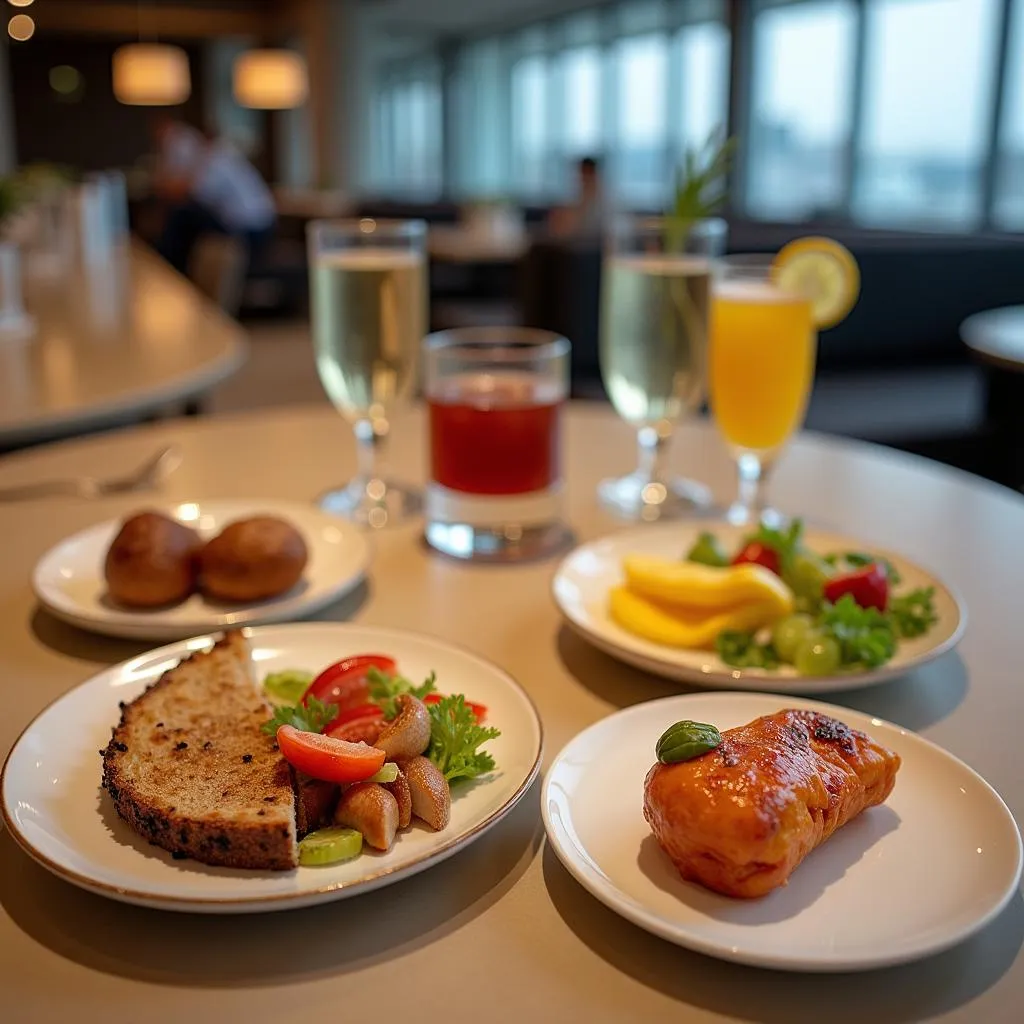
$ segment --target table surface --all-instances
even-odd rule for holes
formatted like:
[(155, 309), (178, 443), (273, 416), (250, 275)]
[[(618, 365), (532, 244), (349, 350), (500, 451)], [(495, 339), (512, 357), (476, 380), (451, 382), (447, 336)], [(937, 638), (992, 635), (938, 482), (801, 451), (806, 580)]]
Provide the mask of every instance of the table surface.
[(1024, 306), (1012, 306), (985, 311), (968, 317), (961, 326), (961, 335), (966, 345), (982, 359), (1000, 367), (1015, 372), (1024, 373)]
[(24, 339), (0, 337), (0, 446), (44, 440), (119, 423), (200, 395), (236, 371), (243, 361), (245, 350), (243, 330), (141, 244), (133, 242), (108, 263), (76, 268), (66, 280), (26, 280), (26, 309), (38, 322), (35, 335)]
[[(365, 1021), (381, 1015), (386, 990), (405, 984), (423, 1021), (761, 1021), (773, 1024), (903, 1024), (910, 1021), (1019, 1022), (1024, 994), (1024, 903), (1019, 894), (1001, 917), (975, 939), (928, 961), (864, 976), (805, 976), (756, 970), (707, 959), (650, 936), (602, 907), (569, 876), (543, 840), (538, 784), (504, 822), (450, 861), (385, 890), (308, 910), (241, 918), (187, 916), (124, 906), (75, 889), (32, 863), (5, 834), (0, 839), (0, 1015), (11, 1022), (145, 1020), (155, 1022), (316, 1020), (343, 1011)], [(1020, 724), (1024, 716), (1019, 605), (1013, 590), (1024, 576), (1024, 499), (995, 485), (881, 448), (811, 436), (799, 439), (779, 464), (772, 491), (779, 506), (930, 565), (964, 595), (971, 621), (960, 650), (901, 680), (832, 699), (922, 732), (974, 766), (1002, 793), (1018, 820), (1024, 811)], [(186, 460), (158, 495), (1, 506), (0, 531), (7, 540), (0, 564), (0, 665), (4, 702), (0, 725), (0, 755), (44, 705), (105, 666), (143, 652), (140, 643), (99, 638), (61, 625), (35, 607), (29, 573), (44, 550), (73, 531), (157, 500), (270, 497), (309, 500), (354, 469), (354, 447), (343, 422), (327, 407), (206, 420), (175, 422), (16, 454), (0, 461), (0, 486), (76, 471), (100, 473), (135, 464), (162, 443), (180, 443)], [(563, 626), (548, 593), (555, 563), (499, 568), (453, 564), (427, 553), (415, 524), (374, 536), (375, 559), (367, 586), (321, 617), (420, 630), (469, 647), (504, 666), (529, 689), (547, 730), (544, 768), (573, 734), (616, 709), (683, 689), (603, 657)], [(603, 407), (579, 405), (567, 416), (568, 517), (580, 541), (622, 527), (597, 508), (594, 489), (602, 475), (630, 469), (635, 451), (630, 431)], [(712, 430), (696, 425), (680, 432), (672, 449), (676, 467), (709, 482), (720, 501), (732, 496), (731, 468)], [(421, 415), (412, 409), (394, 421), (393, 473), (421, 481), (426, 463)]]

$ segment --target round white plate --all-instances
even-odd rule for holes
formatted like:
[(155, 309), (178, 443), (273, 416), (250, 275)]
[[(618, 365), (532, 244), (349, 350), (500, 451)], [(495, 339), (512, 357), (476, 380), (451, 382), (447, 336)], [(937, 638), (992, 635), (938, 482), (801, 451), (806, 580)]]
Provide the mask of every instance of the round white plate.
[(353, 590), (365, 575), (370, 559), (369, 545), (356, 526), (311, 506), (297, 502), (236, 500), (189, 503), (158, 509), (196, 529), (204, 539), (210, 539), (232, 521), (262, 514), (278, 516), (291, 522), (305, 538), (310, 556), (302, 581), (281, 597), (249, 605), (219, 603), (196, 593), (180, 604), (155, 610), (128, 609), (110, 602), (102, 569), (107, 551), (123, 520), (109, 520), (65, 539), (44, 555), (33, 572), (33, 588), (38, 599), (53, 615), (79, 628), (117, 637), (151, 640), (174, 640), (226, 628), (291, 620), (312, 614)]
[(719, 536), (728, 551), (737, 546), (750, 529), (706, 522), (697, 524), (661, 524), (617, 533), (575, 549), (563, 561), (552, 584), (555, 601), (569, 624), (592, 644), (616, 658), (658, 675), (707, 687), (816, 694), (873, 685), (905, 674), (951, 650), (961, 640), (966, 624), (966, 609), (956, 595), (931, 573), (898, 555), (847, 537), (813, 530), (805, 531), (805, 544), (817, 553), (864, 551), (888, 558), (903, 577), (897, 592), (933, 585), (938, 621), (925, 636), (901, 642), (893, 660), (874, 670), (822, 676), (799, 676), (790, 665), (774, 670), (733, 668), (721, 661), (713, 651), (677, 649), (651, 642), (630, 633), (613, 621), (608, 611), (608, 592), (622, 581), (622, 562), (627, 555), (640, 554), (681, 560), (701, 531), (708, 530)]
[[(726, 692), (680, 696), (639, 704), (606, 718), (577, 735), (559, 754), (545, 779), (542, 806), (547, 835), (557, 855), (579, 882), (608, 907), (644, 929), (680, 945), (719, 958), (763, 967), (800, 971), (856, 971), (908, 962), (952, 947), (993, 920), (1018, 890), (1023, 852), (1017, 826), (998, 794), (969, 767), (922, 737), (891, 724), (844, 708), (782, 696)], [(655, 762), (655, 743), (666, 727), (683, 718), (712, 723), (724, 731), (787, 707), (819, 709), (870, 735), (903, 758), (895, 788), (885, 804), (863, 812), (812, 853), (795, 871), (787, 885), (756, 901), (732, 899), (682, 880), (655, 840), (642, 814), (644, 777)]]
[(190, 651), (209, 645), (213, 638), (198, 638), (159, 649), (107, 670), (66, 694), (41, 713), (19, 738), (7, 760), (2, 776), (2, 816), (13, 837), (33, 858), (65, 880), (113, 899), (164, 909), (213, 913), (241, 913), (302, 907), (364, 892), (409, 876), (443, 860), (477, 838), (509, 812), (523, 796), (538, 773), (542, 749), (542, 728), (533, 704), (516, 682), (496, 666), (470, 653), (425, 636), (352, 624), (311, 623), (256, 628), (248, 632), (259, 676), (285, 668), (320, 669), (342, 657), (369, 651), (393, 655), (404, 675), (417, 680), (436, 670), (440, 691), (460, 693), (488, 707), (488, 722), (503, 734), (485, 745), (498, 763), (493, 775), (454, 788), (450, 826), (436, 833), (421, 825), (402, 831), (389, 853), (366, 852), (352, 861), (328, 867), (302, 867), (289, 872), (260, 872), (207, 866), (191, 860), (175, 861), (168, 852), (148, 844), (119, 819), (109, 797), (100, 787), (102, 750), (119, 718), (118, 701), (129, 701)]

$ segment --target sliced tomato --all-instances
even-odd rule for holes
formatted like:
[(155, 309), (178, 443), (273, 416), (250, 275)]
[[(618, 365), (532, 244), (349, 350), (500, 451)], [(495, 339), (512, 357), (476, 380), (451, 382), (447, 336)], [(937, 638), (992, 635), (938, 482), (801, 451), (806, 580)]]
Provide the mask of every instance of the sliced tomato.
[(349, 783), (363, 781), (376, 773), (384, 763), (386, 756), (384, 751), (363, 743), (354, 743), (316, 733), (305, 732), (283, 724), (276, 733), (277, 743), (283, 757), (297, 770), (313, 778), (338, 783)]
[(889, 593), (888, 581), (884, 568), (874, 562), (859, 570), (835, 577), (827, 581), (824, 587), (824, 598), (833, 604), (846, 594), (850, 594), (858, 606), (865, 608), (874, 608), (884, 613), (888, 605)]
[(394, 674), (397, 667), (395, 660), (384, 655), (360, 655), (341, 660), (324, 669), (312, 682), (303, 696), (303, 703), (312, 696), (324, 703), (337, 705), (341, 710), (369, 703), (368, 673), (371, 668), (375, 668), (386, 674)]
[(362, 742), (372, 745), (376, 742), (384, 726), (384, 718), (382, 709), (376, 704), (367, 704), (341, 711), (325, 730), (327, 736), (355, 743)]
[(364, 743), (374, 747), (385, 725), (383, 714), (379, 712), (375, 715), (366, 715), (349, 720), (339, 725), (333, 723), (328, 728), (325, 735), (352, 743)]
[[(487, 707), (481, 704), (465, 700), (466, 706), (472, 710), (476, 718), (478, 723), (482, 723), (485, 719), (487, 712)], [(438, 704), (444, 695), (434, 692), (426, 695), (423, 699), (424, 704)]]

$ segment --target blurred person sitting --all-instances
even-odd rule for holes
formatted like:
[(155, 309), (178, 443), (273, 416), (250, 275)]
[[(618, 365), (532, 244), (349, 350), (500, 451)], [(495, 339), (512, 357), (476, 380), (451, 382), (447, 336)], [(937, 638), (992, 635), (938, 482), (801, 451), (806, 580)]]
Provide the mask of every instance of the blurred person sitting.
[(276, 219), (275, 203), (270, 189), (248, 159), (230, 142), (198, 133), (201, 147), (193, 152), (184, 135), (177, 133), (175, 144), (163, 175), (158, 177), (158, 190), (170, 202), (157, 250), (169, 264), (182, 273), (187, 273), (192, 252), (200, 238), (210, 234), (233, 238), (244, 245), (249, 264), (257, 260), (270, 239)]
[(550, 232), (556, 236), (584, 238), (599, 238), (604, 230), (608, 213), (605, 191), (599, 161), (594, 157), (587, 156), (579, 160), (577, 166), (577, 199), (574, 205), (554, 209), (549, 217), (548, 226)]

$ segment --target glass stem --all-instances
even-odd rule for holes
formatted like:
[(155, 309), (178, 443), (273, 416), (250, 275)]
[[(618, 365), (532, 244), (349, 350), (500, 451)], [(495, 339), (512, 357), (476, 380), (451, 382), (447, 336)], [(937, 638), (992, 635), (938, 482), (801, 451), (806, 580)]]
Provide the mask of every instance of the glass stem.
[(648, 482), (657, 482), (662, 480), (664, 456), (670, 436), (670, 432), (655, 426), (643, 426), (638, 433), (639, 462), (638, 471), (643, 479)]
[(737, 460), (738, 482), (738, 500), (735, 507), (735, 513), (729, 517), (736, 522), (754, 524), (760, 522), (767, 507), (765, 492), (769, 467), (756, 455), (748, 452), (740, 455)]
[(363, 487), (378, 476), (378, 466), (388, 433), (388, 425), (387, 420), (368, 418), (359, 419), (354, 425), (354, 432), (357, 443), (357, 478)]

